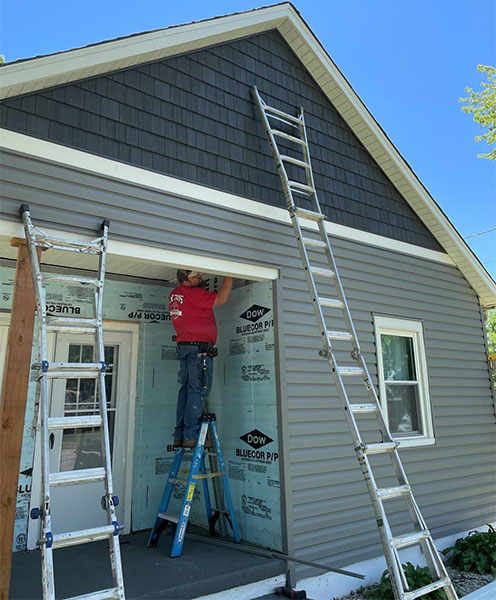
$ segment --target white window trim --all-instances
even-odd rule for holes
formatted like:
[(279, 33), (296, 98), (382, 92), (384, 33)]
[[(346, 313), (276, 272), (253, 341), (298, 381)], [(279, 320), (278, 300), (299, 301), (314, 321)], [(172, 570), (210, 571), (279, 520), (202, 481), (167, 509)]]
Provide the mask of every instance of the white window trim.
[(411, 337), (413, 341), (415, 366), (418, 382), (420, 418), (423, 435), (402, 436), (394, 439), (400, 443), (400, 448), (415, 447), (435, 444), (434, 431), (428, 381), (428, 375), (422, 323), (418, 321), (375, 315), (374, 320), (378, 371), (379, 393), (381, 406), (387, 423), (388, 421), (388, 412), (382, 355), (381, 334), (385, 334)]

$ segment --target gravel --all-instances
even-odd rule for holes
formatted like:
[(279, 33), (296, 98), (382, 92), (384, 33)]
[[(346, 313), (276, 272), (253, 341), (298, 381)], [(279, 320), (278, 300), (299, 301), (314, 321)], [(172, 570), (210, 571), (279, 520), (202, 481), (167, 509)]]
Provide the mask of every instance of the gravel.
[[(476, 573), (459, 571), (450, 567), (446, 567), (452, 582), (456, 584), (459, 597), (462, 597), (492, 582), (496, 579), (496, 576), (488, 574), (481, 575)], [(364, 594), (364, 590), (368, 590), (371, 586), (359, 589), (339, 598), (334, 598), (331, 600), (367, 600)]]

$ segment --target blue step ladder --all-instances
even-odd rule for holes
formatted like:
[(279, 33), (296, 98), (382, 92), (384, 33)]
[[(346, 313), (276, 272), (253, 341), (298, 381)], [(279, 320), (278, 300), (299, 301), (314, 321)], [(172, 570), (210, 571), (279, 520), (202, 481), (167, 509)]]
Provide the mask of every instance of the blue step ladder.
[[(225, 518), (231, 527), (235, 543), (239, 543), (241, 539), (235, 516), (223, 457), (220, 445), (216, 424), (216, 417), (214, 413), (208, 413), (203, 415), (201, 426), (196, 445), (192, 450), (193, 454), (190, 470), (180, 470), (181, 464), (185, 454), (188, 449), (180, 448), (176, 451), (159, 507), (155, 523), (148, 542), (148, 547), (155, 547), (163, 530), (167, 527), (167, 523), (176, 524), (175, 536), (170, 554), (170, 558), (179, 557), (181, 553), (194, 496), (195, 486), (201, 479), (203, 483), (203, 489), (210, 534), (215, 535), (215, 526), (220, 517)], [(212, 508), (208, 481), (218, 477), (222, 482), (228, 510), (223, 510), (220, 505)], [(179, 516), (168, 514), (167, 511), (174, 488), (177, 484), (185, 484), (185, 492)], [(219, 470), (207, 472), (205, 461), (205, 448), (209, 427), (212, 435), (215, 452), (208, 451), (209, 457), (216, 457)], [(221, 501), (221, 497), (214, 485), (214, 492), (218, 505)], [(189, 473), (187, 478), (178, 478), (179, 474)]]

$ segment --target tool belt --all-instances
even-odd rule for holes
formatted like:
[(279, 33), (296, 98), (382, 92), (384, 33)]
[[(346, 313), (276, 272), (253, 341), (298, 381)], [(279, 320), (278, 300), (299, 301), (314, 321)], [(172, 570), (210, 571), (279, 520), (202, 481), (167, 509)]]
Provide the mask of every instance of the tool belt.
[(212, 346), (209, 342), (201, 341), (182, 341), (177, 343), (178, 346), (184, 346), (182, 345), (193, 346), (198, 346), (199, 351), (199, 355), (205, 355), (212, 358), (218, 355), (218, 349)]

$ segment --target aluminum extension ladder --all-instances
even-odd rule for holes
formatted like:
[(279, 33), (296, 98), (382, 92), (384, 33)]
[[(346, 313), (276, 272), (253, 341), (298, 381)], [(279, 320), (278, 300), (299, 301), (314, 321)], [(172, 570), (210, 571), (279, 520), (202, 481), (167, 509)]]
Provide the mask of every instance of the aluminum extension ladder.
[[(393, 439), (384, 418), (376, 391), (370, 377), (359, 343), (324, 222), (325, 218), (320, 207), (314, 182), (303, 110), (301, 107), (297, 117), (267, 105), (254, 85), (253, 94), (261, 116), (282, 183), (315, 313), (322, 337), (323, 347), (319, 354), (328, 361), (353, 438), (355, 452), (365, 480), (374, 510), (396, 600), (411, 600), (424, 596), (437, 589), (444, 589), (448, 600), (457, 600), (457, 595), (416, 502), (409, 484), (398, 453), (398, 442)], [(399, 550), (420, 544), (433, 579), (432, 583), (415, 590), (408, 590), (408, 584), (400, 561)], [(393, 536), (385, 508), (386, 501), (400, 498), (405, 499), (415, 530), (407, 535)], [(372, 454), (389, 454), (399, 486), (390, 488), (378, 488), (369, 459)], [(376, 417), (382, 437), (381, 443), (364, 443), (359, 427), (357, 416), (365, 414)], [(369, 397), (368, 403), (350, 403), (344, 379), (355, 381), (362, 378)], [(333, 346), (334, 342), (352, 344), (351, 356), (358, 366), (338, 366)], [(342, 311), (345, 327), (345, 331), (332, 331), (327, 328), (324, 308)], [(303, 236), (300, 217), (317, 223), (320, 234), (320, 240)], [(322, 278), (334, 283), (336, 296), (332, 298), (321, 297), (316, 278)], [(309, 256), (309, 250), (324, 252), (329, 268), (313, 267)], [(295, 196), (311, 201), (312, 210), (301, 208), (296, 205)], [(276, 138), (281, 138), (291, 154), (281, 154)], [(288, 171), (295, 177), (305, 179), (305, 183), (289, 178)], [(294, 158), (295, 153), (302, 158)]]
[[(114, 587), (74, 597), (68, 600), (82, 599), (87, 600), (124, 600), (125, 596), (119, 544), (119, 527), (115, 512), (119, 498), (113, 494), (113, 490), (105, 382), (105, 363), (102, 324), (102, 308), (109, 221), (103, 221), (101, 236), (88, 242), (53, 237), (33, 225), (28, 204), (24, 204), (20, 207), (31, 264), (32, 276), (35, 293), (38, 321), (38, 362), (32, 367), (39, 371), (37, 383), (37, 397), (40, 407), (42, 486), (42, 505), (31, 510), (31, 519), (41, 518), (41, 537), (38, 543), (41, 549), (43, 600), (55, 600), (55, 590), (53, 551), (59, 548), (108, 539)], [(56, 534), (52, 534), (50, 497), (52, 487), (104, 481), (106, 494), (102, 497), (101, 506), (88, 507), (89, 511), (104, 508), (107, 516), (107, 525), (95, 528)], [(103, 467), (59, 472), (49, 472), (49, 442), (50, 432), (76, 428), (100, 428), (102, 440)], [(50, 417), (49, 379), (89, 378), (95, 380), (100, 415), (64, 417)], [(55, 281), (94, 287), (94, 318), (74, 318), (46, 315), (46, 281)], [(95, 255), (99, 256), (98, 278), (94, 279), (41, 272), (36, 247)], [(49, 363), (47, 351), (47, 331), (95, 334), (94, 363)]]
[[(216, 522), (220, 519), (221, 533), (223, 520), (227, 520), (232, 530), (235, 543), (240, 543), (240, 536), (235, 515), (216, 425), (216, 417), (214, 413), (206, 413), (203, 417), (196, 445), (193, 451), (190, 468), (186, 470), (180, 470), (181, 463), (185, 454), (185, 448), (181, 447), (176, 451), (167, 480), (160, 503), (155, 523), (148, 542), (148, 547), (155, 547), (162, 532), (169, 523), (176, 525), (174, 538), (170, 554), (172, 558), (180, 556), (181, 554), (194, 495), (196, 483), (201, 479), (203, 483), (203, 489), (210, 534), (215, 535)], [(167, 512), (174, 487), (179, 484), (185, 484), (185, 490), (179, 516)], [(224, 510), (221, 505), (222, 499), (214, 484), (214, 491), (217, 507), (211, 507), (208, 479), (220, 478), (223, 484), (228, 510)], [(212, 456), (217, 460), (219, 470), (207, 472), (205, 461), (205, 454)], [(216, 452), (211, 452), (205, 445), (209, 428), (213, 438), (213, 446)], [(188, 473), (188, 478), (179, 478), (178, 475)]]

